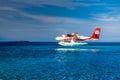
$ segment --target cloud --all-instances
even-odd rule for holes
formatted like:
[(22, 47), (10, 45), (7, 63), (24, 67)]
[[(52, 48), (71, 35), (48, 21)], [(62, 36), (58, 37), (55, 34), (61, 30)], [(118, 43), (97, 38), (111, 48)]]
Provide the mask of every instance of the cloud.
[(108, 6), (110, 7), (106, 7), (106, 10), (110, 11), (108, 12), (103, 13), (103, 12), (96, 14), (92, 14), (92, 15), (95, 20), (109, 22), (115, 22), (120, 21), (120, 13), (119, 15), (120, 8), (116, 6), (112, 7)]
[(26, 13), (21, 13), (23, 12), (19, 13), (22, 15), (20, 16), (23, 16), (27, 18), (30, 18), (41, 21), (41, 22), (50, 23), (68, 23), (72, 24), (70, 23), (77, 24), (82, 24), (86, 23), (85, 19), (84, 21), (79, 19), (70, 18), (64, 17), (50, 16), (39, 15), (35, 15)]
[(11, 18), (11, 22), (13, 20), (16, 15), (17, 17), (20, 11), (19, 9), (12, 7), (4, 6), (0, 6), (0, 22), (5, 22), (3, 21), (9, 20), (9, 22)]
[(113, 22), (120, 21), (120, 15), (116, 15), (108, 14), (93, 14), (93, 18), (96, 20), (100, 21), (104, 21), (109, 22), (109, 21)]
[(18, 10), (12, 7), (2, 6), (1, 7), (0, 5), (0, 10), (5, 11), (16, 11)]
[[(32, 14), (28, 13), (19, 9), (13, 7), (3, 6), (4, 7), (0, 7), (0, 11), (3, 13), (0, 15), (1, 16), (0, 21), (9, 21), (9, 19), (13, 19), (11, 20), (16, 19), (15, 23), (16, 22), (21, 18), (24, 18), (24, 22), (26, 19), (26, 21), (31, 20), (35, 20), (40, 22), (41, 23), (56, 23), (54, 24), (58, 23), (63, 24), (63, 23), (76, 24), (84, 24), (88, 21), (85, 20), (73, 18), (66, 17), (52, 16), (47, 16), (39, 14), (40, 15)], [(17, 20), (16, 17), (19, 17)]]
[(87, 7), (92, 6), (100, 6), (105, 4), (99, 2), (101, 1), (98, 0), (90, 0), (86, 1), (82, 0), (28, 0), (30, 1), (24, 0), (11, 0), (12, 2), (19, 3), (23, 3), (32, 5), (41, 6), (48, 5), (53, 6), (64, 7), (69, 9), (73, 9), (77, 6), (86, 6), (84, 7), (89, 6)]

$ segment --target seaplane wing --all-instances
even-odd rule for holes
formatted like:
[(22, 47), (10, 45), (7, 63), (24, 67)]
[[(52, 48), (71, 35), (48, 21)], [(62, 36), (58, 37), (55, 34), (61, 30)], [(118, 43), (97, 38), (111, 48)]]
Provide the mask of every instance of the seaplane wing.
[[(66, 45), (71, 44), (77, 44), (81, 43), (82, 42), (83, 44), (83, 41), (88, 40), (99, 40), (100, 36), (101, 28), (96, 28), (90, 37), (85, 36), (81, 36), (76, 32), (75, 32), (71, 34), (65, 34), (61, 36), (57, 37), (56, 36), (56, 40), (59, 40), (61, 45), (61, 43), (64, 44), (68, 44)], [(79, 42), (79, 43), (75, 43), (78, 42)], [(72, 42), (73, 43), (71, 43), (71, 42)]]

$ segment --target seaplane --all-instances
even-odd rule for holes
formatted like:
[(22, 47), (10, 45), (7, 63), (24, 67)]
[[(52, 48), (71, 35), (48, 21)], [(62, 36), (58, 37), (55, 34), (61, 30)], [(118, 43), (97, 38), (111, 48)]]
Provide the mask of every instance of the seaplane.
[(71, 34), (64, 34), (61, 36), (56, 37), (56, 40), (60, 41), (58, 43), (58, 44), (64, 46), (74, 46), (85, 45), (89, 44), (85, 41), (92, 40), (99, 40), (100, 36), (101, 28), (96, 28), (90, 37), (85, 36), (81, 36), (78, 32), (75, 32)]

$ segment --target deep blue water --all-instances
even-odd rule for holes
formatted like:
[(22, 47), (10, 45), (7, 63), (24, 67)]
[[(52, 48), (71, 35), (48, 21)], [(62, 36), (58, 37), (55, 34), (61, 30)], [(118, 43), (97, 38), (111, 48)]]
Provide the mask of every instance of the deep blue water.
[(120, 80), (120, 43), (89, 43), (88, 45), (84, 46), (70, 47), (66, 47), (60, 46), (56, 43), (48, 42), (35, 43), (25, 42), (9, 42), (7, 43), (3, 42), (5, 43), (0, 43), (0, 80)]

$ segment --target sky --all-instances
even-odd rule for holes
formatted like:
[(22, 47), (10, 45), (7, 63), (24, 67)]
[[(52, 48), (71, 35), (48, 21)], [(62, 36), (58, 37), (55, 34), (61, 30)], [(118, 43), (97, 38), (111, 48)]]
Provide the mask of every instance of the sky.
[(66, 33), (79, 32), (81, 36), (82, 35), (87, 36), (91, 36), (92, 33), (96, 27), (100, 27), (102, 29), (101, 34), (100, 40), (96, 42), (120, 42), (120, 0), (0, 0), (0, 41), (38, 41), (36, 42), (43, 41), (50, 41), (54, 42), (56, 36), (59, 36)]

